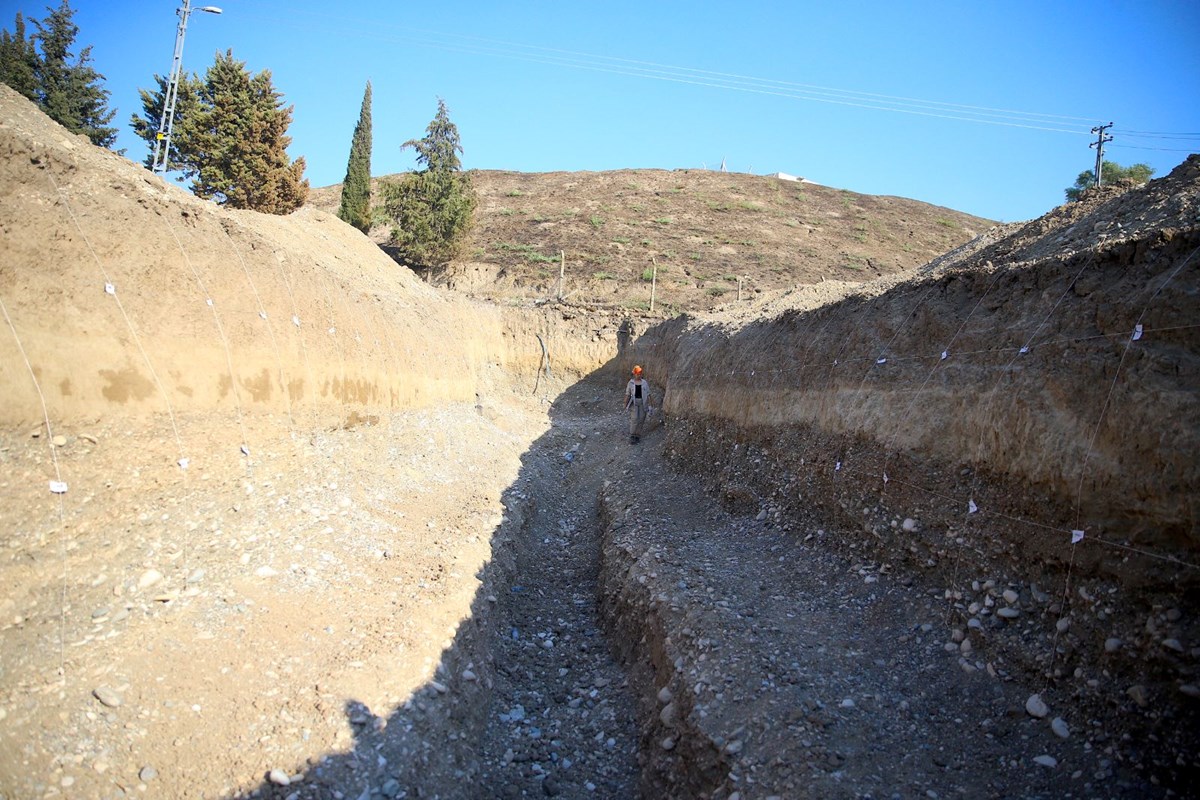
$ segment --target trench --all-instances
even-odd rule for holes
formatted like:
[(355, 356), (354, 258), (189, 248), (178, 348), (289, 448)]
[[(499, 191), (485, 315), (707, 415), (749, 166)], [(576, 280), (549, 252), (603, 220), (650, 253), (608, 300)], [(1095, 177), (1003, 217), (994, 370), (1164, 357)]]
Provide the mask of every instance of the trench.
[(479, 758), (481, 765), (478, 796), (508, 798), (553, 796), (630, 798), (639, 796), (638, 701), (625, 668), (617, 661), (599, 615), (600, 534), (596, 497), (608, 474), (631, 463), (620, 415), (603, 414), (613, 395), (611, 386), (587, 380), (564, 392), (551, 409), (553, 427), (532, 452), (514, 495), (523, 506), (523, 517), (518, 527), (496, 545), (508, 549), (507, 583), (496, 588), (497, 615), (487, 648), (494, 686), (480, 732)]

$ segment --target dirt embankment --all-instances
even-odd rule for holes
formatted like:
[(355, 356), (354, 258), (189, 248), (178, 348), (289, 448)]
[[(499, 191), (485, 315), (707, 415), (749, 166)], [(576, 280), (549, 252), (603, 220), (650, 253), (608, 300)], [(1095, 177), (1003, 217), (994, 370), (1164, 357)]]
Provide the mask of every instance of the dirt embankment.
[[(984, 669), (1008, 681), (1025, 679), (1137, 741), (1153, 740), (1131, 761), (1177, 788), (1184, 772), (1159, 770), (1195, 747), (1200, 581), (1200, 393), (1200, 340), (1196, 326), (1200, 277), (1200, 156), (1194, 156), (1167, 177), (1140, 188), (1102, 190), (1033, 222), (1003, 228), (920, 270), (860, 287), (818, 286), (776, 296), (749, 313), (738, 310), (713, 319), (676, 319), (649, 331), (630, 354), (665, 386), (666, 461), (700, 478), (729, 512), (754, 515), (769, 530), (793, 531), (869, 570), (930, 590), (972, 654), (962, 659), (964, 669)], [(640, 552), (653, 556), (653, 532), (638, 538)]]

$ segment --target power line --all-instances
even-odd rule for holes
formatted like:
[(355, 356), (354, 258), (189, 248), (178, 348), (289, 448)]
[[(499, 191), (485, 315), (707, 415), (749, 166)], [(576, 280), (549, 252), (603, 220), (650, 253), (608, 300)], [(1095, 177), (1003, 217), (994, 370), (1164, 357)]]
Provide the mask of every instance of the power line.
[(319, 22), (322, 35), (330, 35), (330, 21), (352, 27), (343, 28), (345, 35), (397, 43), (401, 42), (453, 52), (506, 58), (561, 67), (801, 100), (950, 120), (1080, 135), (1089, 135), (1084, 127), (1067, 127), (1073, 122), (1086, 122), (1090, 118), (1011, 110), (842, 89), (636, 60), (402, 27), (382, 25), (377, 20), (357, 20), (339, 16), (293, 10), (285, 17), (245, 15), (275, 26), (285, 25), (300, 30), (314, 30), (296, 18), (303, 16)]

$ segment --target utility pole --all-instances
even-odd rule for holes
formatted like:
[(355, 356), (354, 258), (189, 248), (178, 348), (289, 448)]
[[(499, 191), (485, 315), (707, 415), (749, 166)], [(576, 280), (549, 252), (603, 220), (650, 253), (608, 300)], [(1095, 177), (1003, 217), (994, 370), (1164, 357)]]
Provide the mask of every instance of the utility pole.
[[(177, 12), (179, 22), (176, 35), (172, 67), (164, 95), (160, 124), (156, 136), (151, 170), (156, 173), (165, 173), (168, 168), (168, 156), (178, 92), (182, 71), (182, 59), (187, 23), (192, 11), (190, 4), (191, 0), (184, 0)], [(206, 13), (221, 14), (223, 9), (213, 6), (205, 6), (197, 9)]]
[(1103, 144), (1112, 140), (1113, 136), (1104, 133), (1106, 129), (1113, 127), (1113, 123), (1111, 122), (1106, 125), (1100, 125), (1092, 128), (1090, 133), (1097, 134), (1097, 141), (1090, 144), (1089, 147), (1093, 147), (1097, 149), (1095, 168), (1095, 185), (1100, 186), (1102, 183)]

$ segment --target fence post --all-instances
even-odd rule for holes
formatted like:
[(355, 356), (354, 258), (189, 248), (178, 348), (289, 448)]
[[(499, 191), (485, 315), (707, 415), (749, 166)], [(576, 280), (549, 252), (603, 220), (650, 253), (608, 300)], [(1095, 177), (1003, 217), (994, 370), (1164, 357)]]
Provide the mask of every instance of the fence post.
[(557, 297), (560, 302), (563, 297), (565, 270), (565, 251), (560, 250), (560, 278)]
[(652, 258), (652, 290), (649, 311), (653, 314), (655, 305), (656, 285), (657, 268), (656, 259)]

